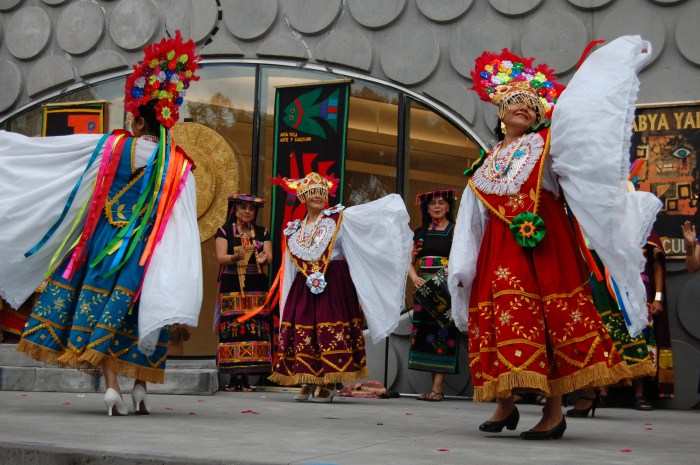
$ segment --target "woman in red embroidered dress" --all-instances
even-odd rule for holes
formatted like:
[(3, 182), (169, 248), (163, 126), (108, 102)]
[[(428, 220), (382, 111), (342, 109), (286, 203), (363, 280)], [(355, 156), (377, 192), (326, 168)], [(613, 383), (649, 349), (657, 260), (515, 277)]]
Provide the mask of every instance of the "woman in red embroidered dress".
[(300, 180), (278, 180), (287, 191), (294, 192), (307, 209), (306, 218), (289, 223), (284, 231), (286, 246), (280, 307), (282, 311), (279, 341), (279, 359), (269, 380), (287, 386), (302, 384), (302, 388), (294, 400), (330, 402), (335, 394), (335, 383), (350, 382), (367, 376), (363, 329), (366, 321), (374, 343), (395, 330), (405, 299), (405, 287), (412, 245), (412, 233), (408, 225), (409, 217), (401, 198), (394, 194), (363, 205), (346, 208), (341, 205), (326, 209), (330, 187), (334, 191), (335, 183), (313, 172)]
[[(641, 195), (644, 212), (637, 215), (635, 224), (611, 220), (612, 214), (626, 211), (626, 204), (618, 208), (604, 203), (614, 201), (621, 188), (614, 169), (609, 179), (604, 174), (584, 173), (575, 163), (592, 163), (596, 153), (574, 154), (556, 151), (547, 121), (563, 87), (554, 81), (553, 71), (541, 64), (535, 69), (532, 58), (524, 59), (504, 50), (500, 56), (486, 52), (478, 59), (473, 73), (474, 87), (484, 99), (498, 105), (502, 141), (481, 160), (483, 164), (476, 166), (462, 198), (450, 260), (450, 290), (453, 300), (453, 316), (459, 328), (468, 331), (470, 367), (477, 401), (497, 399), (497, 408), (491, 418), (480, 426), (481, 431), (494, 433), (517, 428), (519, 414), (513, 400), (513, 390), (541, 391), (547, 396), (542, 418), (535, 427), (520, 434), (523, 439), (559, 439), (567, 427), (562, 411), (562, 395), (578, 388), (605, 385), (629, 376), (593, 304), (586, 270), (577, 242), (577, 223), (566, 215), (564, 200), (580, 221), (588, 237), (601, 239), (590, 214), (605, 216), (593, 219), (608, 226), (607, 232), (624, 223), (627, 228), (619, 234), (630, 240), (629, 230), (634, 232), (634, 241), (641, 244), (658, 208), (658, 200)], [(642, 266), (641, 249), (623, 242), (598, 253), (606, 259), (631, 261), (623, 254), (614, 255), (622, 248)], [(615, 53), (636, 57), (644, 56), (637, 40), (617, 46)], [(637, 283), (621, 276), (624, 289), (632, 293), (642, 288), (638, 273)], [(598, 186), (582, 195), (576, 175)], [(627, 159), (623, 148), (608, 147), (609, 153)], [(618, 126), (627, 122), (621, 117)]]

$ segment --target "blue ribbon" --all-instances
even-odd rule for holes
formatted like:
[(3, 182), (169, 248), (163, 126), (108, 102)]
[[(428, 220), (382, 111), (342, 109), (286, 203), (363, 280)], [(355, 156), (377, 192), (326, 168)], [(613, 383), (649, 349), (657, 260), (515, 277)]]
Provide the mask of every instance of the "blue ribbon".
[(63, 211), (58, 219), (45, 235), (37, 244), (24, 254), (27, 258), (39, 251), (52, 236), (61, 224), (65, 218), (72, 205), (74, 199), (80, 186), (85, 174), (93, 164), (106, 140), (111, 134), (104, 134), (95, 148), (87, 165), (84, 171), (73, 188), (64, 207)]

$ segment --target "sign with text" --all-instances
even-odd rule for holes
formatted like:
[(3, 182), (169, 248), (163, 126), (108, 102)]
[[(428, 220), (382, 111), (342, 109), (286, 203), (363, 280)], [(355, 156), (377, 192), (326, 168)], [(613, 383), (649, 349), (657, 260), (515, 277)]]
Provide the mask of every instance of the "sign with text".
[(633, 129), (631, 162), (641, 158), (644, 162), (637, 176), (636, 185), (638, 189), (653, 193), (664, 203), (654, 227), (662, 238), (666, 254), (670, 258), (684, 257), (685, 253), (680, 226), (687, 219), (700, 228), (700, 214), (698, 210), (698, 201), (700, 194), (700, 161), (698, 155), (700, 148), (700, 102), (686, 102), (681, 103), (646, 105), (639, 105), (636, 110)]
[[(276, 91), (275, 110), (273, 175), (277, 176), (298, 179), (313, 171), (325, 177), (332, 176), (339, 180), (339, 185), (335, 198), (329, 198), (331, 206), (341, 201), (344, 182), (345, 158), (350, 80), (341, 80), (291, 86), (278, 87)], [(273, 191), (271, 228), (273, 244), (280, 244), (281, 233), (288, 222), (304, 216), (306, 212), (293, 195), (288, 195), (280, 186), (274, 186)], [(279, 247), (275, 246), (275, 259), (273, 265), (278, 265), (280, 260)]]

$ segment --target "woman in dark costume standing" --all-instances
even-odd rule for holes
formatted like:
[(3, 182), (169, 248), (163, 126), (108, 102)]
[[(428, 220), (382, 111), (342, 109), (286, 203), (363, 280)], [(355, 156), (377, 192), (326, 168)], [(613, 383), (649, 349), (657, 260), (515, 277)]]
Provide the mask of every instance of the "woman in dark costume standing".
[[(454, 231), (454, 221), (452, 211), (456, 196), (454, 190), (439, 190), (417, 195), (417, 201), (421, 209), (421, 226), (414, 231), (414, 251), (415, 261), (409, 269), (409, 277), (416, 290), (424, 285), (429, 277), (447, 265)], [(455, 326), (443, 328), (428, 311), (414, 303), (411, 334), (411, 345), (408, 364), (409, 369), (432, 372), (432, 390), (417, 397), (418, 400), (433, 401), (440, 401), (444, 400), (443, 385), (444, 375), (458, 373), (459, 332)]]
[(263, 206), (265, 200), (258, 197), (241, 194), (234, 194), (229, 197), (229, 216), (227, 221), (216, 233), (216, 255), (220, 266), (214, 329), (219, 334), (219, 341), (217, 353), (217, 366), (220, 372), (231, 374), (230, 382), (223, 390), (249, 392), (253, 390), (247, 376), (256, 373), (265, 374), (271, 371), (272, 352), (271, 347), (271, 325), (269, 315), (261, 314), (240, 323), (237, 318), (258, 307), (265, 301), (268, 289), (268, 279), (262, 268), (271, 262), (272, 254), (269, 230), (256, 224), (256, 219), (259, 208)]

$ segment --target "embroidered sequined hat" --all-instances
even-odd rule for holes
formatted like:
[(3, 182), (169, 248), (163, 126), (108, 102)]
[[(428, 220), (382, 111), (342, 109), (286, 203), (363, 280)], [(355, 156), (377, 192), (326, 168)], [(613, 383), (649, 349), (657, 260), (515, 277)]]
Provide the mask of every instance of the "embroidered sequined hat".
[(474, 84), (470, 89), (475, 90), (482, 100), (490, 102), (499, 106), (499, 116), (502, 120), (507, 106), (513, 103), (520, 105), (525, 104), (537, 112), (536, 126), (550, 118), (555, 104), (565, 87), (556, 81), (554, 70), (542, 63), (534, 67), (534, 58), (523, 58), (505, 49), (499, 54), (486, 51), (475, 60), (475, 69), (470, 73)]
[(191, 39), (185, 43), (178, 29), (174, 38), (163, 39), (158, 43), (148, 44), (144, 50), (144, 59), (137, 65), (133, 65), (133, 72), (126, 80), (124, 105), (126, 112), (135, 117), (139, 116), (139, 107), (155, 100), (156, 117), (163, 126), (169, 129), (179, 120), (179, 107), (183, 103), (185, 94), (191, 81), (200, 79), (194, 74), (199, 67), (200, 56), (195, 54), (195, 42)]
[(305, 204), (309, 196), (316, 195), (320, 195), (326, 198), (329, 196), (334, 196), (338, 186), (338, 180), (332, 175), (327, 178), (315, 172), (311, 172), (301, 179), (274, 178), (270, 181), (274, 184), (278, 184), (291, 194), (295, 194), (300, 202)]
[(235, 193), (228, 196), (228, 221), (236, 221), (236, 205), (243, 203), (251, 204), (255, 206), (255, 215), (253, 221), (255, 223), (259, 209), (263, 207), (265, 202), (264, 198), (246, 194)]

